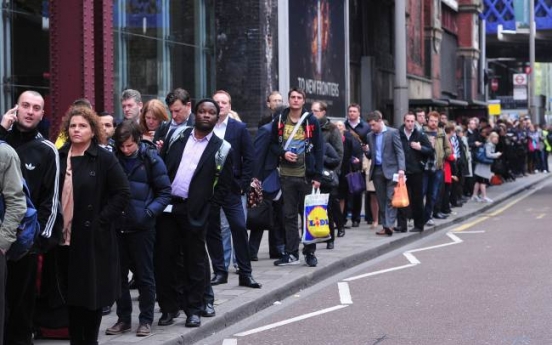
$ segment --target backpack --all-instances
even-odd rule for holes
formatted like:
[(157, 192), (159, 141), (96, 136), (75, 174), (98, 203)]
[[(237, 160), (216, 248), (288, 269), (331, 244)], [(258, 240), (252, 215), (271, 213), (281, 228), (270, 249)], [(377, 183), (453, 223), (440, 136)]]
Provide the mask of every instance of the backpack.
[(485, 164), (492, 164), (494, 160), (490, 158), (487, 157), (485, 148), (484, 146), (480, 146), (477, 151), (476, 153), (476, 157), (475, 157), (477, 162)]
[(215, 188), (218, 182), (218, 179), (223, 166), (229, 153), (231, 148), (231, 144), (225, 140), (224, 139), (215, 156), (216, 170), (215, 174), (215, 178), (213, 186), (213, 190)]
[[(6, 255), (7, 260), (17, 261), (27, 254), (33, 245), (40, 231), (40, 225), (38, 222), (38, 212), (31, 201), (29, 189), (24, 179), (23, 182), (23, 188), (26, 200), (27, 208), (26, 212), (22, 220), (17, 229), (16, 240), (11, 246)], [(4, 198), (3, 195), (0, 199), (0, 219), (3, 221), (6, 209)]]

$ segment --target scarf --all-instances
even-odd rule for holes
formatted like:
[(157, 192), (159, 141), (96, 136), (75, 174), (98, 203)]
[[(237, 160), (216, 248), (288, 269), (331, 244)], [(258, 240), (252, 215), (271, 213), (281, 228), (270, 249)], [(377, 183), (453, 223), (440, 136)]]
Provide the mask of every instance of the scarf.
[(63, 236), (62, 245), (69, 246), (71, 241), (71, 229), (73, 217), (73, 211), (74, 205), (73, 194), (72, 171), (71, 160), (72, 152), (72, 148), (70, 148), (67, 158), (67, 165), (62, 193), (62, 199), (63, 225)]

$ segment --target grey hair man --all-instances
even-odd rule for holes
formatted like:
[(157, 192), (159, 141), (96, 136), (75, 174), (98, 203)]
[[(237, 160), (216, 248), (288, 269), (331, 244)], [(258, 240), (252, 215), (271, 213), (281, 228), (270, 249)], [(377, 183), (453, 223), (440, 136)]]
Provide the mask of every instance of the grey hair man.
[(139, 115), (143, 106), (142, 99), (140, 92), (136, 90), (132, 89), (127, 89), (122, 92), (121, 98), (121, 102), (123, 113), (125, 119), (135, 119), (137, 122), (139, 119)]

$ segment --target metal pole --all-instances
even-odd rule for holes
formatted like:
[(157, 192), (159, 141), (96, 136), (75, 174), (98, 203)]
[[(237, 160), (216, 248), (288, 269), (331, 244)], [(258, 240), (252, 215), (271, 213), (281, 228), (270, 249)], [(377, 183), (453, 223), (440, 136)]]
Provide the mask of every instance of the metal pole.
[(479, 33), (480, 37), (479, 41), (480, 49), (480, 58), (479, 62), (480, 69), (479, 73), (480, 77), (480, 92), (483, 96), (483, 100), (486, 101), (488, 100), (488, 96), (487, 87), (485, 84), (485, 72), (487, 72), (488, 66), (486, 55), (486, 20), (481, 18), (480, 23), (480, 31)]
[(535, 5), (534, 0), (529, 0), (529, 10), (530, 32), (530, 40), (529, 45), (530, 49), (529, 53), (530, 63), (530, 73), (528, 77), (529, 93), (529, 98), (528, 102), (530, 114), (531, 119), (534, 124), (539, 124), (537, 109), (537, 103), (535, 99), (535, 69), (534, 71), (535, 63), (535, 35), (536, 31), (535, 24), (535, 13), (534, 9)]
[(403, 115), (408, 111), (408, 91), (406, 49), (406, 9), (405, 0), (395, 0), (395, 74), (394, 97), (394, 126), (398, 127), (402, 122)]

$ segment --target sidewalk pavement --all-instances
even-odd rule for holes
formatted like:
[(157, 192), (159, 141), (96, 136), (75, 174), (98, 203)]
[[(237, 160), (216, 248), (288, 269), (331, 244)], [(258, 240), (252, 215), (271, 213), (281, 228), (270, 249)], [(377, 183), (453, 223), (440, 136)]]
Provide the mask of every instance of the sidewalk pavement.
[[(446, 220), (435, 220), (436, 226), (426, 226), (424, 233), (396, 233), (391, 237), (376, 236), (374, 231), (364, 221), (359, 228), (347, 229), (344, 237), (335, 239), (335, 250), (327, 250), (325, 243), (319, 244), (316, 253), (318, 260), (318, 266), (314, 268), (305, 266), (302, 256), (300, 265), (277, 267), (273, 265), (273, 259), (269, 259), (268, 252), (267, 233), (263, 238), (259, 255), (259, 261), (253, 263), (253, 277), (263, 285), (262, 289), (251, 289), (238, 286), (238, 275), (230, 272), (228, 284), (214, 286), (216, 316), (212, 318), (202, 318), (202, 326), (198, 328), (184, 328), (185, 317), (183, 312), (173, 325), (164, 327), (156, 326), (160, 315), (157, 307), (151, 336), (143, 338), (136, 337), (135, 332), (138, 325), (138, 311), (137, 290), (132, 290), (134, 312), (132, 331), (118, 336), (107, 336), (104, 331), (117, 321), (115, 305), (111, 314), (103, 318), (100, 330), (99, 343), (117, 345), (132, 344), (144, 345), (157, 344), (191, 344), (205, 338), (266, 308), (279, 301), (342, 271), (408, 244), (449, 226), (466, 220), (477, 215), (546, 179), (552, 174), (534, 174), (501, 185), (488, 188), (488, 197), (495, 201), (491, 204), (469, 201), (460, 208), (453, 208), (453, 214)], [(54, 340), (35, 340), (35, 345), (57, 345), (68, 344), (68, 341)]]

